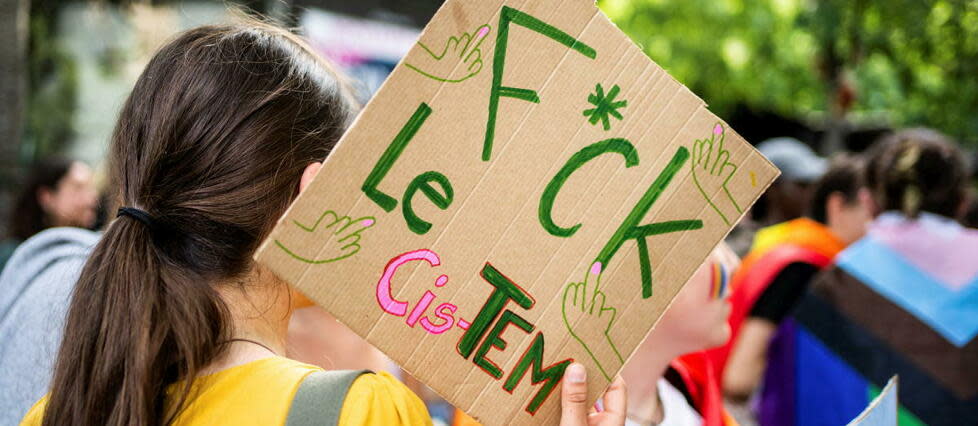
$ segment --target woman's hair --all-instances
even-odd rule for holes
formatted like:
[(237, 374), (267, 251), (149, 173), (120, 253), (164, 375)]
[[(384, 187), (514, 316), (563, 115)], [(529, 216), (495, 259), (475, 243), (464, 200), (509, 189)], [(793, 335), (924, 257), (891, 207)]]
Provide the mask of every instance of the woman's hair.
[(966, 176), (964, 159), (960, 151), (950, 139), (936, 131), (924, 128), (913, 128), (899, 131), (885, 137), (868, 151), (866, 182), (882, 211), (898, 211), (911, 218), (915, 217), (921, 212), (928, 212), (952, 218), (956, 216), (964, 200)]
[(73, 163), (71, 160), (59, 157), (53, 157), (41, 161), (33, 167), (24, 187), (16, 202), (14, 209), (12, 210), (9, 224), (10, 228), (10, 234), (14, 239), (25, 240), (51, 226), (49, 215), (40, 204), (39, 191), (45, 189), (53, 191), (57, 190), (59, 183), (68, 173)]
[[(187, 401), (192, 381), (201, 369), (221, 356), (232, 333), (229, 312), (214, 285), (234, 282), (252, 270), (252, 254), (297, 194), (300, 177), (308, 164), (324, 160), (358, 109), (344, 81), (300, 39), (285, 30), (257, 21), (221, 26), (205, 26), (185, 32), (159, 50), (146, 67), (120, 113), (110, 152), (111, 181), (117, 204), (144, 210), (152, 217), (152, 227), (128, 216), (113, 220), (82, 270), (67, 315), (64, 338), (55, 366), (49, 402), (44, 417), (44, 425), (142, 425), (171, 423)], [(183, 379), (183, 385), (164, 403), (167, 387)]]
[(961, 221), (963, 225), (972, 228), (978, 228), (978, 196), (972, 191), (963, 213)]
[(863, 161), (858, 157), (844, 154), (833, 157), (827, 170), (815, 185), (810, 208), (810, 213), (813, 220), (826, 225), (828, 219), (826, 207), (829, 197), (835, 193), (840, 194), (846, 204), (851, 205), (857, 201), (860, 189), (865, 187), (863, 175)]

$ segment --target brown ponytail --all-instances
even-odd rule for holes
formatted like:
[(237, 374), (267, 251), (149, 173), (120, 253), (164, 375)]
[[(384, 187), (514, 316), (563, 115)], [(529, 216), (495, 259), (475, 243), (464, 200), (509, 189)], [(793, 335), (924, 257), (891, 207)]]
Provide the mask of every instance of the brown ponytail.
[(964, 199), (966, 177), (963, 155), (950, 139), (936, 131), (922, 128), (899, 131), (884, 138), (869, 151), (867, 181), (883, 211), (897, 211), (908, 217), (914, 218), (921, 212), (928, 212), (952, 218), (956, 216)]
[[(44, 419), (44, 425), (141, 425), (170, 423), (184, 404), (196, 373), (222, 354), (224, 342), (232, 333), (228, 310), (215, 288), (251, 271), (251, 255), (297, 193), (299, 179), (306, 164), (323, 160), (355, 114), (356, 105), (342, 80), (300, 40), (284, 30), (256, 22), (233, 25), (202, 27), (186, 32), (160, 50), (145, 68), (122, 110), (113, 137), (110, 161), (119, 204), (144, 210), (152, 217), (152, 226), (128, 216), (112, 221), (84, 268), (71, 301)], [(169, 385), (184, 380), (173, 400), (164, 400)]]

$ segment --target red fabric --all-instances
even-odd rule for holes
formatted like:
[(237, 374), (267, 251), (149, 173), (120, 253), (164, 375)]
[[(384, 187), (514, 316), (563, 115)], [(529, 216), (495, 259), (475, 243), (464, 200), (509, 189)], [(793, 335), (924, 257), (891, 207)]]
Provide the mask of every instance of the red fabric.
[(836, 254), (843, 248), (841, 243), (822, 225), (806, 219), (800, 219), (769, 228), (764, 244), (746, 257), (732, 278), (730, 293), (731, 313), (727, 320), (731, 330), (731, 337), (725, 345), (713, 349), (687, 354), (674, 361), (672, 365), (686, 381), (687, 388), (704, 420), (704, 426), (728, 426), (737, 424), (723, 409), (722, 380), (725, 366), (734, 342), (738, 339), (741, 327), (757, 300), (782, 269), (794, 262), (804, 262), (823, 268), (829, 265)]
[(701, 351), (683, 356), (673, 361), (670, 365), (682, 378), (687, 391), (693, 399), (695, 407), (702, 417), (704, 426), (736, 426), (737, 424), (725, 410), (721, 391), (719, 387), (719, 380), (715, 376), (715, 371), (705, 353)]
[(746, 262), (735, 274), (732, 280), (732, 286), (730, 298), (731, 310), (728, 321), (731, 331), (731, 337), (725, 345), (705, 351), (706, 357), (710, 362), (718, 387), (723, 376), (724, 369), (733, 345), (737, 341), (743, 324), (757, 300), (781, 270), (791, 263), (804, 262), (823, 268), (831, 263), (834, 254), (830, 255), (823, 254), (811, 249), (795, 245), (785, 244), (771, 250), (758, 260), (750, 264)]

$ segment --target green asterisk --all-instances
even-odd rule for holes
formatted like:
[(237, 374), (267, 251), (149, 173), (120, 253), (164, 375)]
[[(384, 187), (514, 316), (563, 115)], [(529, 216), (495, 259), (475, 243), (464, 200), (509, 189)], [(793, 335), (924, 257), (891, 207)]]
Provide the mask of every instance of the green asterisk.
[(610, 130), (610, 121), (609, 114), (620, 120), (624, 117), (616, 110), (627, 106), (627, 100), (624, 100), (615, 102), (614, 98), (618, 95), (620, 89), (618, 85), (614, 85), (605, 97), (603, 86), (599, 82), (596, 86), (596, 93), (590, 94), (587, 101), (596, 107), (582, 111), (584, 116), (590, 116), (589, 123), (596, 124), (598, 120), (601, 120), (605, 131)]

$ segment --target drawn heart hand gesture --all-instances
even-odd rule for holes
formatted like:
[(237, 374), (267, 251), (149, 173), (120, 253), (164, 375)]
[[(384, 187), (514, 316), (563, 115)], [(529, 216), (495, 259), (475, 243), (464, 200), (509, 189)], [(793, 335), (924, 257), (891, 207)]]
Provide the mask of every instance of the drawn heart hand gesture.
[[(737, 171), (739, 167), (730, 161), (730, 153), (724, 147), (725, 129), (721, 123), (717, 123), (713, 130), (713, 134), (708, 138), (695, 140), (691, 150), (691, 165), (694, 182), (703, 197), (728, 226), (742, 213), (742, 209), (736, 201), (728, 188), (728, 183)], [(722, 188), (723, 194), (718, 194)]]
[[(301, 240), (289, 243), (293, 247), (303, 247), (312, 248), (319, 251), (300, 254), (289, 248), (278, 239), (274, 240), (276, 245), (292, 257), (302, 262), (312, 264), (322, 264), (338, 261), (354, 255), (361, 249), (359, 243), (362, 232), (372, 227), (375, 223), (375, 219), (371, 215), (352, 220), (349, 216), (340, 216), (331, 210), (326, 210), (310, 227), (294, 220), (292, 221), (300, 230)], [(329, 245), (323, 243), (333, 240)]]
[[(429, 54), (424, 56), (415, 63), (405, 63), (405, 66), (433, 80), (450, 83), (456, 83), (461, 82), (478, 74), (483, 67), (482, 54), (480, 46), (492, 28), (488, 25), (482, 25), (472, 33), (465, 32), (458, 36), (450, 36), (440, 51), (433, 50), (419, 41), (418, 45)], [(450, 78), (462, 72), (462, 78)], [(463, 71), (457, 71), (459, 67)]]
[[(617, 309), (606, 305), (606, 296), (600, 289), (601, 262), (595, 262), (582, 283), (569, 283), (564, 289), (562, 310), (564, 323), (572, 337), (580, 343), (588, 353), (608, 382), (612, 380), (612, 375), (624, 364), (624, 360), (609, 334), (617, 316)], [(599, 326), (603, 325), (603, 338), (591, 339), (586, 342), (581, 336), (586, 328), (591, 328), (588, 323), (600, 322)], [(614, 353), (615, 359), (607, 360), (607, 355)], [(594, 280), (589, 286), (589, 280)]]

